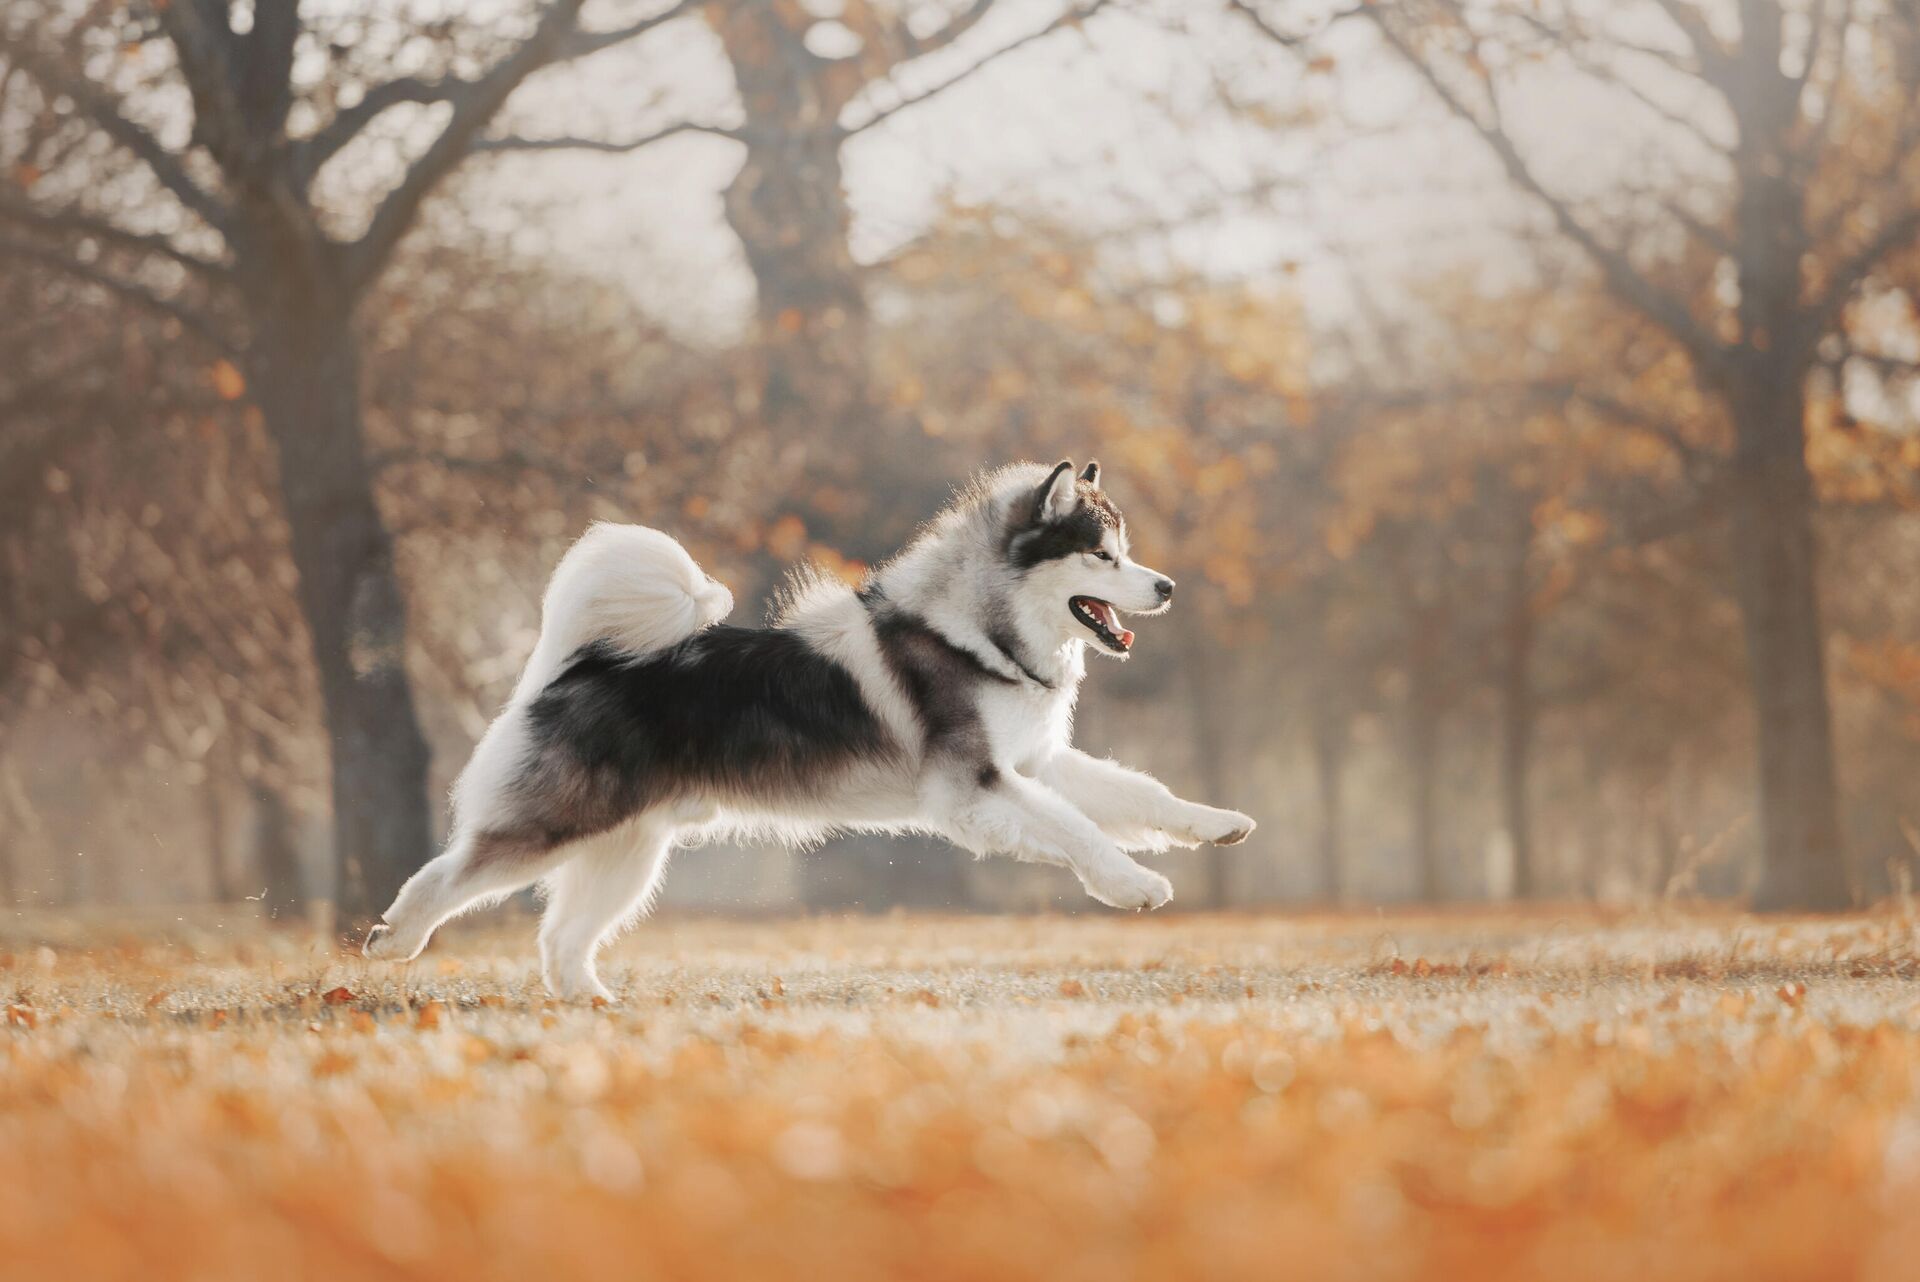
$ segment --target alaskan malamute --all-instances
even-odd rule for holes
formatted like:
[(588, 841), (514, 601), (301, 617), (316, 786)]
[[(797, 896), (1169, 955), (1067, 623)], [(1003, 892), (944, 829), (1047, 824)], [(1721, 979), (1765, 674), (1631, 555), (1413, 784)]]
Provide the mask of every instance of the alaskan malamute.
[(733, 600), (669, 535), (635, 525), (594, 525), (560, 561), (544, 599), (541, 636), (508, 704), (486, 732), (455, 786), (449, 847), (408, 881), (364, 945), (367, 957), (410, 960), (449, 917), (542, 880), (548, 897), (539, 937), (545, 980), (557, 997), (609, 997), (593, 967), (601, 943), (647, 909), (673, 846), (730, 835), (812, 842), (835, 830), (932, 832), (978, 854), (1001, 853), (1069, 868), (1096, 900), (1121, 909), (1157, 908), (1170, 900), (1170, 883), (1125, 852), (1244, 840), (1255, 827), (1248, 815), (1181, 800), (1152, 777), (1071, 747), (1071, 723), (1087, 645), (1124, 658), (1134, 641), (1121, 616), (1166, 611), (1175, 583), (1131, 559), (1125, 520), (1100, 487), (1099, 467), (1015, 465), (982, 477), (859, 589), (813, 574), (791, 583), (766, 629), (723, 625)]

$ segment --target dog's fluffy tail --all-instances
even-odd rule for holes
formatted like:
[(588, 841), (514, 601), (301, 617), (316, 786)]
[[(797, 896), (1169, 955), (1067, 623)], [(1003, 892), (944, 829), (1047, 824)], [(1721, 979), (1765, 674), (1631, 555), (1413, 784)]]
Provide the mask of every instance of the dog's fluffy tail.
[(541, 631), (536, 645), (510, 700), (517, 705), (536, 698), (580, 647), (594, 641), (605, 641), (631, 654), (642, 655), (672, 646), (724, 618), (734, 606), (730, 590), (707, 576), (678, 542), (662, 532), (638, 525), (596, 523), (567, 551), (554, 572), (543, 601)]

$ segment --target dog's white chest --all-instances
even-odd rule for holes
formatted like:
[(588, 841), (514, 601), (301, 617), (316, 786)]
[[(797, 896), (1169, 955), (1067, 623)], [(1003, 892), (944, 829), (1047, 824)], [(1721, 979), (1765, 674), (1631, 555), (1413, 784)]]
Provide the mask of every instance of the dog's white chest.
[(986, 692), (982, 700), (983, 718), (995, 761), (1021, 768), (1044, 759), (1069, 743), (1074, 696), (1073, 690), (1048, 690), (1034, 685), (999, 687)]

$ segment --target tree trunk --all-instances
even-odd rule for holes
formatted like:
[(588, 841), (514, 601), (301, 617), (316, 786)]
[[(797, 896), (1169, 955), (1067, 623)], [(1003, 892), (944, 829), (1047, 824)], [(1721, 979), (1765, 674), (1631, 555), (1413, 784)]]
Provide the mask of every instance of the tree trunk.
[(836, 121), (845, 99), (825, 63), (803, 46), (809, 16), (780, 6), (742, 6), (718, 27), (734, 72), (746, 121), (747, 156), (724, 194), (725, 217), (739, 239), (756, 285), (756, 338), (763, 365), (762, 412), (771, 427), (812, 428), (814, 442), (829, 444), (865, 408), (868, 310), (849, 246), (851, 213), (844, 186)]
[(1841, 825), (1812, 519), (1816, 500), (1806, 461), (1806, 382), (1817, 340), (1799, 311), (1810, 239), (1801, 164), (1795, 149), (1802, 89), (1781, 66), (1785, 15), (1778, 3), (1742, 0), (1738, 72), (1726, 88), (1740, 126), (1733, 157), (1737, 188), (1734, 216), (1740, 343), (1725, 385), (1734, 430), (1732, 555), (1757, 721), (1762, 875), (1754, 906), (1763, 909), (1840, 910), (1851, 902)]
[(794, 421), (828, 429), (844, 426), (865, 407), (868, 311), (847, 243), (850, 224), (836, 137), (799, 131), (756, 143), (724, 195), (727, 221), (739, 237), (756, 283), (757, 338), (765, 362), (762, 411), (771, 421)]
[(269, 919), (297, 921), (306, 900), (306, 892), (300, 866), (292, 816), (279, 790), (262, 785), (255, 791), (254, 846), (264, 895), (262, 907)]
[(0, 830), (0, 905), (18, 905), (24, 901), (19, 873), (20, 853), (31, 824), (29, 805), (15, 775), (10, 761), (0, 754), (0, 815), (7, 819), (4, 830)]
[(1319, 810), (1319, 854), (1323, 891), (1329, 903), (1338, 904), (1345, 898), (1343, 811), (1344, 772), (1348, 742), (1348, 726), (1334, 698), (1323, 696), (1314, 701), (1311, 739)]
[[(1227, 756), (1220, 741), (1231, 719), (1212, 697), (1232, 678), (1226, 659), (1204, 640), (1196, 640), (1187, 675), (1189, 709), (1193, 719), (1196, 767), (1203, 796), (1212, 799), (1232, 794), (1225, 777)], [(1201, 851), (1206, 884), (1205, 903), (1212, 910), (1223, 910), (1232, 905), (1231, 862), (1238, 851), (1232, 847), (1207, 846)]]
[(804, 476), (781, 475), (778, 481), (805, 481), (793, 494), (793, 507), (812, 531), (832, 537), (840, 552), (869, 563), (889, 555), (926, 514), (927, 501), (945, 495), (949, 479), (929, 466), (927, 437), (909, 415), (889, 413), (873, 394), (870, 373), (870, 313), (860, 269), (850, 252), (851, 209), (845, 190), (841, 152), (846, 137), (835, 124), (849, 101), (863, 91), (873, 65), (820, 58), (805, 48), (806, 32), (816, 21), (802, 5), (735, 5), (717, 26), (733, 69), (745, 120), (746, 158), (724, 195), (725, 216), (741, 244), (756, 285), (756, 355), (761, 365), (761, 413), (784, 462), (804, 467)]
[(1648, 789), (1647, 802), (1653, 832), (1655, 872), (1651, 892), (1654, 899), (1665, 899), (1677, 889), (1675, 882), (1682, 875), (1685, 846), (1678, 818), (1675, 779), (1679, 764), (1670, 750), (1665, 775)]
[(1530, 671), (1535, 634), (1526, 554), (1531, 543), (1531, 523), (1523, 513), (1519, 537), (1510, 568), (1503, 639), (1501, 683), (1501, 779), (1503, 818), (1511, 849), (1514, 895), (1520, 899), (1536, 898), (1541, 892), (1539, 871), (1536, 867), (1528, 786), (1536, 710)]
[(1852, 904), (1842, 834), (1812, 520), (1815, 497), (1805, 460), (1803, 383), (1798, 379), (1752, 379), (1743, 384), (1734, 409), (1738, 440), (1732, 520), (1733, 560), (1758, 729), (1759, 802), (1763, 869), (1754, 907), (1764, 910), (1839, 910)]
[(1409, 780), (1409, 826), (1418, 877), (1418, 895), (1422, 902), (1437, 902), (1442, 895), (1437, 806), (1438, 742), (1444, 695), (1440, 688), (1440, 634), (1445, 625), (1444, 609), (1433, 605), (1420, 605), (1413, 610), (1408, 667), (1406, 751)]
[(295, 298), (283, 287), (255, 309), (256, 337), (248, 359), (249, 382), (276, 448), (301, 604), (320, 681), (331, 758), (334, 850), (340, 911), (350, 918), (364, 918), (383, 911), (407, 876), (432, 853), (433, 835), (427, 796), (428, 750), (417, 719), (405, 662), (406, 609), (394, 564), (391, 538), (376, 504), (360, 418), (357, 353), (347, 300), (320, 292)]
[[(724, 195), (724, 209), (756, 283), (755, 355), (760, 363), (760, 416), (784, 466), (762, 489), (786, 492), (811, 535), (831, 537), (843, 553), (870, 562), (889, 554), (916, 518), (905, 511), (925, 484), (924, 458), (906, 449), (869, 406), (869, 310), (849, 245), (851, 214), (844, 186), (837, 119), (854, 84), (803, 45), (812, 17), (794, 6), (747, 5), (733, 8), (717, 27), (734, 72), (746, 125), (747, 156)], [(912, 852), (905, 843), (867, 838), (836, 841), (800, 859), (796, 871), (803, 901), (813, 911), (931, 901), (960, 910), (972, 902), (966, 864), (945, 851)]]
[(217, 757), (210, 764), (214, 767), (201, 785), (207, 834), (206, 858), (209, 892), (214, 903), (222, 904), (231, 903), (235, 898), (227, 863), (229, 824), (226, 789), (227, 772)]
[(1581, 737), (1579, 754), (1583, 794), (1576, 809), (1579, 859), (1576, 873), (1580, 890), (1588, 900), (1598, 900), (1611, 862), (1618, 816), (1607, 795), (1611, 782), (1612, 764), (1601, 736), (1590, 733)]

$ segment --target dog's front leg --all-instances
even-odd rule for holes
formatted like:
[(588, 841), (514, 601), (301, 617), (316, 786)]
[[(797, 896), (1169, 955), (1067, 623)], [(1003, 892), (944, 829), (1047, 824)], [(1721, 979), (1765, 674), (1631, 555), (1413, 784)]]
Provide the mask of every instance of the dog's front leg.
[(1129, 840), (1127, 834), (1163, 833), (1172, 843), (1190, 846), (1205, 843), (1229, 845), (1244, 841), (1256, 826), (1254, 820), (1242, 813), (1182, 800), (1152, 776), (1070, 747), (1054, 752), (1038, 769), (1035, 775), (1125, 844), (1151, 848), (1151, 839)]
[(1006, 854), (1023, 860), (1056, 864), (1072, 870), (1092, 897), (1115, 908), (1159, 908), (1173, 897), (1167, 878), (1135, 862), (1070, 802), (1037, 781), (1006, 771), (987, 770), (970, 779), (937, 780), (929, 800), (949, 838), (978, 854)]

